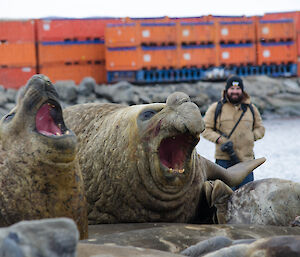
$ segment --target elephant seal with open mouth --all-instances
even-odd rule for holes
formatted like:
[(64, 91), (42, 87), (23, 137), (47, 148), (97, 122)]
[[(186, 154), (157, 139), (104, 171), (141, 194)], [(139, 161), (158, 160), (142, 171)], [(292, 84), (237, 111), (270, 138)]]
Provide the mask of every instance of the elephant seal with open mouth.
[(198, 155), (195, 148), (200, 138), (200, 133), (204, 130), (205, 126), (198, 108), (185, 93), (176, 92), (168, 97), (166, 103), (159, 103), (129, 106), (113, 104), (99, 104), (95, 103), (81, 104), (66, 108), (63, 113), (67, 124), (78, 137), (79, 145), (79, 161), (83, 174), (88, 204), (88, 216), (90, 224), (132, 222), (195, 222), (207, 217), (206, 207), (201, 206), (206, 200), (202, 193), (204, 184), (211, 180), (219, 179), (223, 181), (208, 191), (207, 197), (213, 202), (215, 196), (223, 193), (225, 183), (231, 186), (238, 185), (248, 173), (264, 162), (263, 158), (239, 164), (227, 170)]
[(70, 217), (76, 222), (82, 238), (87, 238), (87, 212), (83, 181), (77, 157), (77, 140), (75, 134), (65, 126), (57, 93), (54, 87), (47, 77), (42, 75), (34, 75), (19, 96), (17, 104), (0, 122), (0, 226), (7, 226), (20, 221), (46, 218), (63, 217)]

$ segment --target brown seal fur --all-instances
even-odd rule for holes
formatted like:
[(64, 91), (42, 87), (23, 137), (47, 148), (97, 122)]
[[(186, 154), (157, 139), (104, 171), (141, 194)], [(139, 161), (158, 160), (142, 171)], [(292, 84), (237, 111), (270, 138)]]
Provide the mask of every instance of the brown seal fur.
[(230, 186), (239, 184), (248, 173), (265, 161), (261, 159), (240, 164), (230, 170), (226, 170), (198, 155), (195, 149), (200, 137), (200, 133), (204, 130), (204, 124), (198, 107), (192, 102), (186, 94), (177, 92), (168, 97), (166, 104), (160, 103), (143, 105), (125, 106), (113, 104), (84, 104), (72, 106), (64, 110), (64, 116), (67, 124), (78, 137), (79, 145), (79, 162), (83, 172), (88, 204), (88, 215), (90, 224), (105, 223), (134, 222), (191, 222), (195, 220), (199, 209), (200, 217), (206, 210), (197, 208), (203, 201), (200, 194), (205, 180), (219, 178)]
[(70, 217), (76, 222), (80, 232), (81, 238), (87, 238), (87, 212), (82, 175), (79, 166), (77, 156), (77, 140), (75, 134), (65, 126), (57, 93), (48, 78), (42, 75), (35, 75), (30, 80), (19, 97), (16, 107), (7, 115), (3, 117), (0, 123), (0, 171), (0, 226), (7, 226), (22, 220), (28, 220), (59, 217)]

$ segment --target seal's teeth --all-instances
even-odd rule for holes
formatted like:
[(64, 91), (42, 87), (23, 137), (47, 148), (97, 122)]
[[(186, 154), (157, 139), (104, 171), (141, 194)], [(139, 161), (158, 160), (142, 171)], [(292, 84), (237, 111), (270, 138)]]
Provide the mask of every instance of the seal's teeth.
[(173, 173), (173, 169), (171, 168), (169, 168), (169, 172), (172, 173)]
[(184, 173), (184, 169), (179, 169), (178, 172), (180, 173)]
[(58, 136), (62, 136), (61, 135), (59, 132), (56, 132), (57, 137)]
[(61, 124), (59, 122), (58, 127), (61, 128)]
[(67, 130), (66, 133), (68, 136), (70, 132)]
[(55, 108), (55, 105), (51, 105), (51, 107)]

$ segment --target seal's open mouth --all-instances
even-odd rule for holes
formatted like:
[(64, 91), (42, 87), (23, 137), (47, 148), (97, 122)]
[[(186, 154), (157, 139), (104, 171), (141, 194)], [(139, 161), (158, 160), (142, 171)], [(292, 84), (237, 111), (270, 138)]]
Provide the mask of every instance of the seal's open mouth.
[(41, 106), (36, 115), (36, 128), (39, 133), (44, 135), (47, 136), (61, 136), (64, 134), (69, 134), (69, 132), (66, 127), (63, 120), (61, 108), (56, 102), (49, 101)]
[(187, 134), (181, 134), (166, 138), (161, 141), (159, 148), (159, 158), (162, 165), (166, 167), (170, 173), (179, 173), (181, 174), (185, 172), (184, 167), (187, 159), (190, 158), (191, 153), (196, 144), (196, 139), (192, 136), (186, 133)]

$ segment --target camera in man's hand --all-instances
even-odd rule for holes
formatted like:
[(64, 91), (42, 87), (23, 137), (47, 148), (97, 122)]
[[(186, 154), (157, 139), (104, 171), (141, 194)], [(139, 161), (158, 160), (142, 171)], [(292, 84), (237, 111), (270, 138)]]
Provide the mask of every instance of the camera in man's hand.
[(226, 152), (230, 157), (231, 161), (233, 161), (235, 163), (239, 163), (240, 161), (235, 152), (233, 148), (233, 142), (231, 141), (227, 141), (226, 143), (222, 144), (220, 149), (222, 150), (220, 151)]

